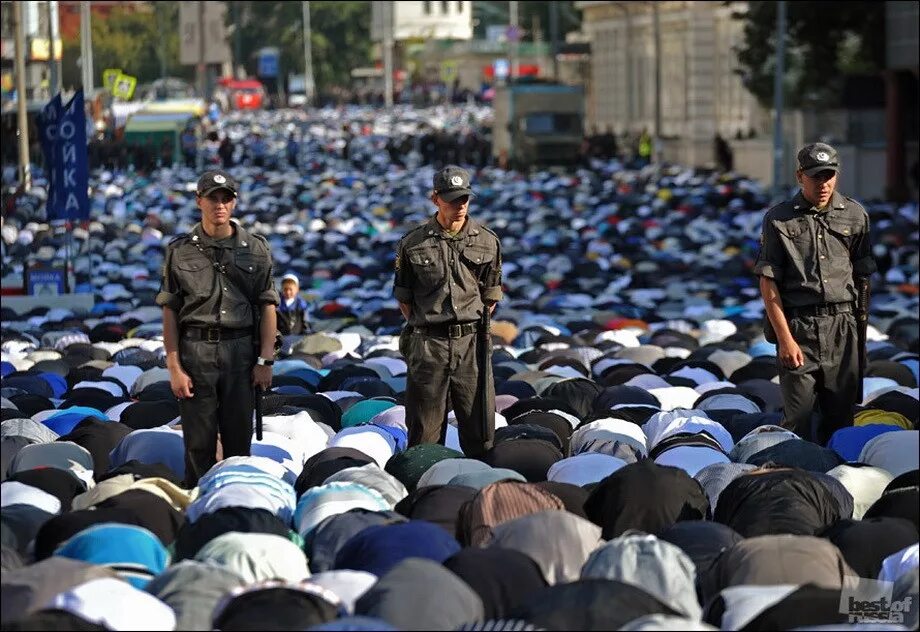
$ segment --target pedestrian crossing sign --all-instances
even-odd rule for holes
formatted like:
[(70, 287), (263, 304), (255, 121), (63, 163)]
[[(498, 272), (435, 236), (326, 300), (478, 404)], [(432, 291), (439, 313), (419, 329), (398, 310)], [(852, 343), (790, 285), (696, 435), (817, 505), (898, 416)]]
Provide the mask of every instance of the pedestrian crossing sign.
[(120, 73), (116, 79), (112, 89), (113, 96), (126, 101), (131, 99), (135, 90), (137, 83), (137, 78), (132, 76)]

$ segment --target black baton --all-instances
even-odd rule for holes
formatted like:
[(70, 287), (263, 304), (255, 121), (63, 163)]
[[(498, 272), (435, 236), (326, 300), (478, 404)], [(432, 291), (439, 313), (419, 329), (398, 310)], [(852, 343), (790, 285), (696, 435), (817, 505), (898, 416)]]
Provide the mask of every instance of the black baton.
[(483, 402), (481, 416), (481, 425), (482, 439), (486, 440), (489, 435), (490, 425), (489, 403), (487, 397), (489, 381), (492, 379), (491, 372), (490, 343), (490, 307), (484, 304), (481, 321), (481, 328), (479, 340), (480, 347), (479, 358), (479, 382), (480, 396)]
[(254, 388), (254, 405), (256, 420), (256, 437), (257, 441), (261, 441), (263, 436), (263, 426), (262, 403), (262, 387), (257, 384)]
[(864, 391), (863, 383), (866, 376), (868, 366), (867, 349), (867, 331), (871, 294), (870, 279), (866, 277), (856, 277), (857, 295), (857, 309), (856, 316), (858, 356), (858, 403), (862, 403)]

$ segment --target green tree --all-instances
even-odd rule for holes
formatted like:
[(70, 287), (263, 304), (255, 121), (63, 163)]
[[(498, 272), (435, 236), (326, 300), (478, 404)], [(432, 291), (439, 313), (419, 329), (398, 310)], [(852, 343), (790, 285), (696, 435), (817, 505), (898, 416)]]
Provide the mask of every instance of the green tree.
[[(366, 65), (371, 61), (370, 23), (371, 9), (369, 2), (351, 1), (340, 2), (326, 1), (311, 1), (312, 57), (315, 83), (320, 91), (335, 86), (347, 86), (350, 81), (350, 72), (353, 68)], [(302, 3), (293, 1), (269, 2), (229, 1), (228, 20), (232, 25), (236, 15), (238, 34), (240, 59), (236, 63), (242, 63), (250, 75), (255, 75), (256, 67), (255, 53), (263, 47), (274, 46), (280, 49), (281, 73), (302, 73), (304, 69)], [(236, 48), (236, 43), (231, 40), (231, 49)]]
[[(581, 14), (570, 0), (558, 1), (531, 0), (526, 2), (519, 2), (519, 23), (524, 32), (524, 41), (534, 40), (533, 25), (539, 23), (540, 35), (544, 41), (550, 41), (550, 4), (556, 4), (559, 17), (559, 38), (562, 43), (566, 33), (581, 28)], [(493, 25), (507, 25), (509, 21), (509, 2), (503, 1), (479, 0), (473, 3), (474, 33), (477, 38), (485, 38), (487, 27)]]
[[(95, 84), (100, 85), (102, 71), (108, 68), (120, 68), (127, 74), (137, 77), (139, 83), (149, 83), (162, 75), (189, 78), (194, 76), (194, 67), (179, 65), (178, 12), (178, 2), (164, 1), (129, 7), (114, 7), (105, 19), (96, 18), (92, 20), (92, 35)], [(75, 39), (63, 41), (62, 79), (64, 87), (74, 87), (82, 85), (82, 75), (78, 60), (80, 56), (80, 43), (78, 35)]]
[[(884, 30), (885, 2), (859, 1), (840, 3), (801, 1), (786, 3), (787, 23), (784, 90), (786, 102), (791, 106), (832, 107), (838, 104), (846, 75), (878, 73), (884, 66), (885, 46)], [(743, 78), (746, 86), (765, 107), (772, 105), (775, 62), (777, 3), (772, 1), (753, 1), (748, 3), (748, 11), (736, 13), (734, 17), (744, 22), (745, 43), (737, 50), (740, 67), (738, 71)]]

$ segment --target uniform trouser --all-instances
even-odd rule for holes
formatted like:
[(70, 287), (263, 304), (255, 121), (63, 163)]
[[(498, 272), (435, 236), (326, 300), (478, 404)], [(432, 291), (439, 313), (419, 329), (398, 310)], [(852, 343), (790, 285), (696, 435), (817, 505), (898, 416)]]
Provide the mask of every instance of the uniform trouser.
[(195, 341), (181, 337), (179, 355), (184, 370), (191, 377), (193, 398), (179, 400), (185, 450), (185, 482), (191, 486), (216, 463), (217, 436), (219, 431), (224, 457), (250, 455), (254, 403), (253, 399), (252, 370), (254, 359), (251, 336), (217, 342)]
[[(779, 364), (779, 375), (784, 404), (784, 426), (793, 430), (801, 437), (825, 445), (835, 430), (852, 425), (855, 405), (863, 399), (859, 391), (858, 347), (856, 322), (853, 314), (839, 314), (830, 316), (809, 316), (788, 319), (790, 331), (803, 353), (804, 365), (798, 369), (788, 369)], [(812, 437), (811, 418), (816, 402), (820, 408), (821, 416), (816, 434)]]
[[(489, 373), (484, 393), (479, 384), (479, 334), (474, 333), (458, 338), (433, 337), (414, 331), (408, 339), (404, 353), (408, 367), (405, 399), (409, 446), (425, 443), (444, 443), (447, 426), (447, 404), (449, 395), (457, 420), (460, 446), (466, 456), (477, 457), (492, 447), (494, 432), (495, 393), (491, 372), (491, 357), (486, 360)], [(488, 416), (483, 424), (483, 410)]]

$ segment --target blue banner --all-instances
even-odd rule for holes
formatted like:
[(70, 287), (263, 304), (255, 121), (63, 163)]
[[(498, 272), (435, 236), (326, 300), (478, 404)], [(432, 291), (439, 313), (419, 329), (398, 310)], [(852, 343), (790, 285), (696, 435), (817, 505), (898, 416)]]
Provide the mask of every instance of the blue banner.
[(56, 170), (56, 161), (58, 154), (56, 150), (57, 142), (57, 129), (63, 113), (62, 99), (59, 94), (46, 104), (36, 118), (44, 160), (46, 177), (48, 181), (48, 192), (46, 210), (49, 219), (57, 216), (57, 209), (62, 206), (56, 196), (58, 190), (53, 181)]
[(57, 131), (57, 144), (55, 155), (53, 183), (60, 203), (56, 208), (56, 217), (49, 215), (48, 219), (88, 220), (90, 208), (88, 193), (88, 162), (86, 132), (86, 118), (83, 89), (77, 91), (72, 100), (64, 107)]

